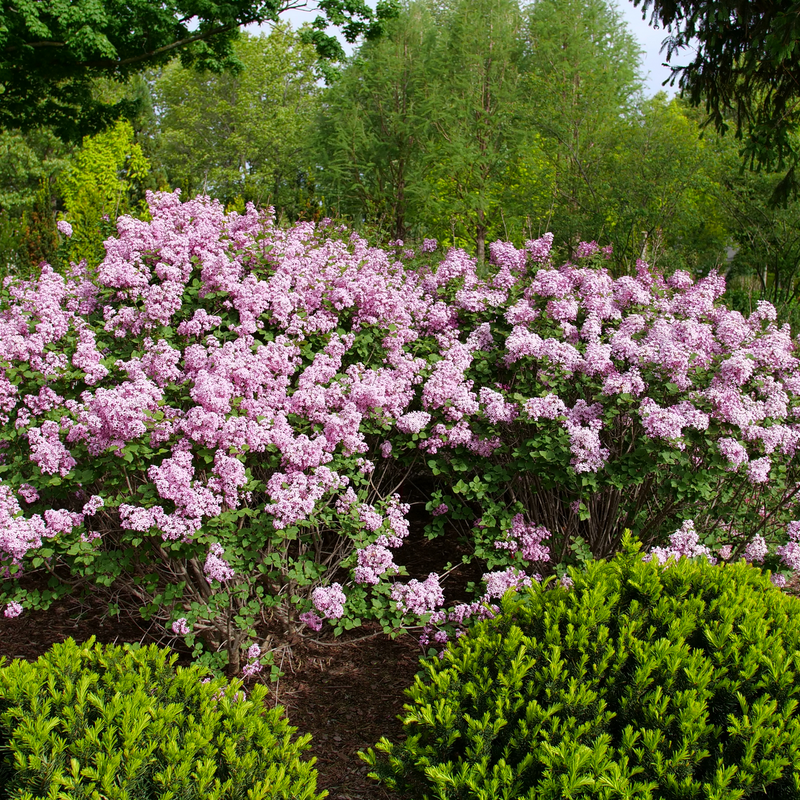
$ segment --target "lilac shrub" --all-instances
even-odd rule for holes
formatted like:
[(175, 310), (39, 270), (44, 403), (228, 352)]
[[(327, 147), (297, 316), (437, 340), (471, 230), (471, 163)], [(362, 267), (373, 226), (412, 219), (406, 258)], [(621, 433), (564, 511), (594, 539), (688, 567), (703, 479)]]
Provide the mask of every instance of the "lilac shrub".
[[(459, 324), (422, 391), (420, 406), (431, 418), (419, 431), (428, 464), (442, 486), (429, 501), (428, 510), (450, 509), (428, 525), (432, 534), (455, 522), (489, 567), (506, 565), (510, 551), (529, 576), (549, 560), (548, 570), (561, 574), (571, 561), (612, 556), (628, 528), (649, 547), (664, 548), (675, 530), (697, 530), (704, 548), (777, 569), (796, 566), (797, 527), (787, 524), (798, 517), (797, 445), (800, 440), (800, 376), (797, 345), (787, 325), (777, 326), (775, 308), (763, 301), (748, 318), (723, 306), (724, 280), (715, 273), (697, 281), (681, 270), (666, 279), (639, 261), (636, 275), (614, 279), (604, 267), (608, 253), (590, 244), (579, 248), (576, 263), (554, 265), (548, 235), (519, 249), (500, 241), (490, 246), (492, 271), (479, 277), (474, 259), (452, 250), (436, 269), (423, 270), (423, 285), (459, 311)], [(547, 555), (510, 533), (518, 526), (531, 526), (547, 544)], [(519, 543), (514, 551), (505, 550), (513, 539)], [(397, 439), (392, 453), (402, 456)]]
[[(408, 536), (407, 507), (388, 485), (397, 469), (385, 439), (396, 423), (407, 432), (425, 424), (430, 415), (406, 412), (427, 377), (439, 330), (451, 328), (456, 313), (425, 293), (417, 277), (385, 253), (327, 224), (302, 223), (284, 231), (250, 205), (244, 215), (224, 213), (220, 204), (203, 197), (182, 204), (176, 194), (149, 195), (151, 222), (121, 217), (95, 275), (74, 264), (66, 279), (45, 265), (36, 281), (6, 281), (0, 322), (1, 364), (0, 564), (6, 617), (20, 614), (22, 607), (43, 608), (81, 582), (129, 592), (140, 601), (142, 613), (199, 650), (203, 646), (236, 673), (246, 650), (250, 675), (261, 662), (252, 656), (258, 621), (277, 618), (287, 636), (318, 630), (325, 619), (341, 630), (377, 617), (389, 631), (407, 619), (390, 597), (395, 579), (405, 574), (392, 555)], [(52, 574), (51, 590), (24, 592), (17, 580), (30, 568), (44, 568)]]
[[(36, 280), (5, 280), (0, 310), (0, 599), (8, 618), (42, 607), (80, 585), (136, 597), (143, 615), (187, 642), (205, 661), (253, 676), (270, 660), (270, 639), (257, 636), (258, 623), (270, 620), (286, 636), (349, 629), (375, 618), (387, 632), (422, 626), (428, 640), (441, 644), (476, 616), (487, 616), (504, 591), (563, 571), (570, 559), (611, 555), (628, 527), (650, 547), (667, 547), (670, 535), (690, 521), (706, 549), (765, 564), (799, 565), (797, 527), (785, 528), (795, 515), (798, 373), (795, 343), (765, 303), (748, 320), (718, 303), (725, 285), (715, 274), (697, 282), (681, 272), (666, 280), (640, 263), (637, 276), (614, 279), (602, 268), (606, 253), (589, 243), (576, 264), (552, 266), (549, 235), (518, 248), (495, 242), (488, 274), (478, 276), (474, 259), (456, 248), (439, 257), (435, 240), (412, 251), (395, 242), (392, 255), (325, 221), (279, 229), (268, 212), (225, 213), (217, 201), (150, 194), (150, 222), (121, 217), (96, 273), (74, 264), (66, 277), (45, 266)], [(408, 582), (402, 555), (409, 531), (403, 481), (428, 473), (439, 486), (429, 500), (432, 536), (456, 525), (487, 570), (473, 602), (447, 605), (441, 574)], [(51, 574), (49, 590), (26, 590), (18, 579), (37, 567)]]

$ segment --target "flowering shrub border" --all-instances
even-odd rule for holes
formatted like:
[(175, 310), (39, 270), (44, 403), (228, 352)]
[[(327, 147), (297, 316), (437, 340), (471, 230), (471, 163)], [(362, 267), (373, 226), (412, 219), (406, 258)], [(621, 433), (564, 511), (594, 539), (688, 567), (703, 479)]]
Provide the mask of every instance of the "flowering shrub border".
[[(257, 624), (271, 614), (288, 632), (316, 632), (328, 621), (337, 633), (376, 618), (387, 632), (424, 627), (424, 640), (441, 644), (475, 615), (486, 616), (503, 592), (583, 559), (613, 554), (627, 526), (652, 547), (664, 548), (673, 532), (690, 522), (713, 557), (759, 561), (769, 568), (800, 566), (796, 507), (799, 375), (795, 341), (764, 302), (749, 319), (719, 304), (725, 282), (715, 274), (696, 282), (680, 271), (666, 279), (639, 263), (636, 277), (612, 278), (602, 266), (606, 253), (592, 243), (582, 243), (576, 264), (552, 265), (550, 234), (519, 249), (494, 242), (487, 274), (479, 277), (474, 259), (456, 248), (440, 256), (429, 241), (416, 254), (394, 242), (395, 256), (326, 221), (279, 229), (267, 213), (226, 214), (216, 201), (149, 194), (151, 222), (122, 217), (95, 274), (75, 264), (66, 279), (45, 265), (38, 280), (5, 280), (0, 308), (0, 564), (6, 617), (48, 605), (78, 582), (127, 589), (140, 599), (142, 613), (183, 638), (208, 663), (253, 675), (269, 660), (270, 642), (257, 640)], [(429, 499), (429, 536), (454, 525), (488, 569), (474, 602), (447, 607), (439, 575), (406, 582), (396, 554), (408, 535), (407, 507), (399, 494), (407, 477), (427, 472), (442, 486)], [(30, 566), (51, 571), (51, 590), (24, 592), (17, 579)]]

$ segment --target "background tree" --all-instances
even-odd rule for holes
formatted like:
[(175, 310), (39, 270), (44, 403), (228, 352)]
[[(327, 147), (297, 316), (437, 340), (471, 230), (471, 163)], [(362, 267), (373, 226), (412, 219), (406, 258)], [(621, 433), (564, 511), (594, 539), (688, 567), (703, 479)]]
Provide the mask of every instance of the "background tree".
[(417, 203), (426, 204), (419, 191), (424, 165), (424, 142), (428, 125), (424, 107), (425, 88), (431, 40), (436, 34), (430, 9), (425, 2), (414, 2), (404, 6), (401, 14), (388, 26), (385, 37), (364, 44), (340, 77), (324, 93), (316, 131), (316, 152), (319, 191), (327, 207), (360, 223), (369, 221), (393, 238), (406, 239), (412, 224), (417, 222), (414, 208)]
[(531, 125), (540, 133), (542, 147), (550, 163), (552, 171), (550, 225), (558, 242), (572, 242), (581, 237), (595, 238), (603, 233), (607, 201), (603, 189), (603, 167), (609, 153), (615, 151), (620, 120), (632, 117), (641, 98), (642, 83), (639, 67), (641, 51), (618, 11), (603, 0), (539, 0), (529, 8), (526, 23), (526, 41), (525, 85)]
[(459, 238), (465, 238), (473, 244), (479, 261), (483, 261), (487, 238), (501, 233), (500, 198), (499, 187), (510, 166), (517, 161), (524, 146), (526, 129), (522, 108), (521, 62), (523, 57), (522, 18), (517, 0), (453, 0), (438, 7), (436, 21), (439, 34), (431, 60), (427, 107), (427, 115), (430, 122), (425, 173), (430, 190), (430, 202), (427, 211), (433, 222), (450, 219)]
[(723, 260), (730, 235), (725, 215), (717, 199), (719, 187), (717, 172), (712, 166), (717, 158), (712, 143), (703, 139), (697, 122), (679, 99), (669, 100), (663, 93), (641, 103), (634, 112), (612, 121), (595, 170), (596, 203), (586, 202), (589, 211), (583, 223), (586, 231), (593, 230), (613, 246), (613, 265), (618, 272), (633, 274), (637, 258), (641, 258), (669, 272), (679, 267), (703, 276)]
[(786, 171), (775, 186), (773, 201), (782, 202), (799, 191), (796, 169), (800, 155), (796, 133), (800, 117), (800, 3), (793, 0), (632, 0), (635, 6), (641, 5), (644, 17), (651, 11), (651, 23), (670, 29), (665, 44), (667, 60), (687, 49), (695, 55), (687, 65), (673, 66), (672, 83), (677, 79), (681, 89), (694, 105), (704, 104), (710, 121), (722, 133), (732, 125), (743, 144), (742, 152), (747, 162), (772, 171)]
[(64, 144), (47, 129), (38, 129), (24, 134), (19, 131), (0, 131), (0, 278), (9, 270), (24, 271), (44, 260), (53, 252), (52, 246), (55, 240), (56, 179), (66, 165), (70, 153), (74, 148)]
[(800, 231), (797, 226), (800, 215), (800, 201), (787, 197), (783, 205), (772, 202), (775, 184), (783, 177), (779, 172), (742, 170), (736, 142), (729, 137), (709, 134), (707, 150), (710, 154), (705, 169), (715, 176), (714, 201), (724, 216), (730, 232), (730, 262), (728, 266), (728, 300), (743, 312), (754, 310), (759, 300), (768, 300), (776, 306), (780, 319), (795, 324), (800, 320), (797, 310), (797, 301), (800, 296)]
[(236, 199), (274, 205), (295, 218), (308, 208), (310, 162), (308, 146), (318, 93), (314, 68), (317, 57), (313, 48), (303, 44), (287, 25), (276, 27), (269, 35), (251, 36), (245, 34), (234, 44), (234, 55), (244, 67), (240, 72), (219, 74), (188, 69), (175, 62), (168, 64), (155, 82), (153, 90), (157, 120), (156, 160), (164, 167), (171, 186), (183, 188), (186, 197), (204, 191), (228, 203)]
[(139, 144), (134, 141), (133, 125), (126, 120), (118, 120), (114, 125), (92, 137), (87, 137), (58, 180), (58, 187), (67, 219), (72, 226), (73, 232), (68, 244), (68, 258), (76, 262), (85, 259), (90, 266), (96, 266), (106, 254), (102, 242), (116, 231), (113, 222), (121, 214), (141, 211), (142, 192), (136, 193), (135, 185), (148, 177), (150, 165)]
[[(39, 2), (2, 3), (0, 15), (0, 128), (28, 129), (47, 125), (63, 140), (77, 142), (86, 134), (97, 132), (119, 116), (132, 113), (133, 106), (127, 98), (111, 104), (99, 101), (93, 92), (93, 81), (101, 77), (121, 81), (144, 68), (162, 65), (179, 55), (182, 64), (216, 72), (241, 68), (233, 53), (233, 44), (242, 25), (275, 21), (284, 10), (306, 6), (293, 0), (161, 0), (43, 0)], [(346, 40), (352, 42), (362, 35), (369, 39), (380, 35), (385, 20), (395, 15), (394, 3), (381, 0), (374, 10), (362, 0), (323, 0), (318, 4), (322, 12), (306, 33), (322, 57), (337, 59), (344, 55), (339, 41), (325, 32), (328, 22), (341, 27)]]

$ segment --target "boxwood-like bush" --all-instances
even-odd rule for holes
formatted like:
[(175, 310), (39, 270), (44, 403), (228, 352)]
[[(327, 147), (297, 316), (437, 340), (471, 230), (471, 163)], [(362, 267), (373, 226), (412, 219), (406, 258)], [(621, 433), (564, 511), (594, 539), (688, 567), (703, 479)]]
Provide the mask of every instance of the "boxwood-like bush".
[(430, 659), (409, 693), (404, 720), (408, 737), (401, 745), (382, 740), (363, 757), (374, 767), (371, 775), (415, 798), (505, 800), (559, 798), (715, 798), (729, 800), (747, 797), (800, 798), (800, 601), (781, 593), (757, 570), (743, 563), (714, 566), (703, 560), (647, 564), (631, 540), (614, 560), (592, 563), (584, 573), (573, 572), (573, 588), (535, 586), (521, 595), (506, 594), (498, 617), (480, 624), (438, 658)]
[(96, 645), (93, 637), (83, 645), (70, 640), (57, 645), (33, 663), (0, 659), (0, 800), (32, 800), (56, 798), (64, 800), (309, 800), (326, 797), (327, 792), (317, 793), (314, 762), (300, 760), (308, 745), (310, 734), (293, 740), (294, 730), (282, 715), (282, 709), (265, 707), (266, 686), (256, 684), (246, 698), (238, 680), (210, 679), (204, 667), (174, 668), (176, 657), (168, 648)]

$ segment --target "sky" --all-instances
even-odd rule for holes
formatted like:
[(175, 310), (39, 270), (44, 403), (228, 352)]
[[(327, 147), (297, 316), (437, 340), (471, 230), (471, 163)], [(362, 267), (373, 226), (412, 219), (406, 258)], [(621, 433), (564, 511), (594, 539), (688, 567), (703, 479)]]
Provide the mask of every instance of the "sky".
[[(612, 5), (616, 5), (628, 25), (629, 29), (638, 41), (643, 52), (642, 70), (646, 79), (645, 90), (649, 97), (662, 90), (672, 97), (676, 92), (676, 87), (660, 85), (670, 74), (670, 69), (661, 65), (666, 59), (664, 54), (660, 53), (661, 44), (666, 34), (665, 30), (652, 28), (642, 17), (641, 4), (637, 9), (630, 0), (608, 0)], [(313, 20), (317, 15), (316, 11), (295, 10), (283, 13), (280, 18), (290, 21), (295, 29), (304, 22)], [(317, 4), (309, 2), (309, 7), (314, 8)], [(345, 44), (346, 51), (350, 52), (351, 48)], [(368, 0), (370, 5), (374, 7), (374, 2)], [(673, 63), (682, 63), (676, 62), (673, 56)]]
[[(635, 37), (644, 53), (642, 61), (643, 72), (646, 78), (646, 93), (651, 96), (660, 91), (665, 91), (670, 97), (676, 93), (678, 87), (661, 86), (662, 82), (670, 76), (670, 69), (661, 65), (666, 61), (666, 54), (660, 52), (662, 42), (668, 32), (664, 29), (651, 27), (646, 20), (642, 19), (641, 3), (636, 8), (630, 0), (617, 0), (616, 5), (621, 12), (631, 32)], [(674, 55), (672, 63), (676, 65), (687, 62), (678, 60), (678, 56)], [(651, 17), (648, 11), (647, 20)]]

